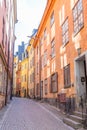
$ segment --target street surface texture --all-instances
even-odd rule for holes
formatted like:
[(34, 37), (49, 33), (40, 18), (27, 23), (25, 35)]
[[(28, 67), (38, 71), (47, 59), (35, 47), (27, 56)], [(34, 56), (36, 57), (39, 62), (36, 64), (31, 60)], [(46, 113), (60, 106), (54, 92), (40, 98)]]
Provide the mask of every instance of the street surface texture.
[(46, 104), (44, 106), (43, 104), (45, 103), (36, 102), (32, 100), (24, 98), (13, 98), (13, 100), (9, 106), (9, 107), (5, 113), (4, 116), (3, 120), (0, 127), (0, 130), (73, 130), (72, 128), (64, 124), (61, 119), (63, 118), (55, 112), (55, 113), (51, 111), (51, 110), (46, 107), (45, 108)]

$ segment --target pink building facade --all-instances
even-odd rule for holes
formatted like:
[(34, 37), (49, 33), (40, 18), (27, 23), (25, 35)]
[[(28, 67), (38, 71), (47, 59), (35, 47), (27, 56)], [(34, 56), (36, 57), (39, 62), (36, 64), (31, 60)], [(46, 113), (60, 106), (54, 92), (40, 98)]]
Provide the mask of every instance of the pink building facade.
[[(0, 16), (0, 98), (1, 102), (3, 102), (3, 104), (8, 101), (9, 101), (11, 92), (11, 88), (12, 76), (13, 58), (13, 53), (15, 38), (14, 31), (15, 23), (17, 18), (16, 9), (17, 5), (16, 4), (16, 0), (15, 1), (13, 0), (4, 0), (0, 1), (0, 13), (1, 11)], [(2, 103), (1, 104), (2, 107)]]

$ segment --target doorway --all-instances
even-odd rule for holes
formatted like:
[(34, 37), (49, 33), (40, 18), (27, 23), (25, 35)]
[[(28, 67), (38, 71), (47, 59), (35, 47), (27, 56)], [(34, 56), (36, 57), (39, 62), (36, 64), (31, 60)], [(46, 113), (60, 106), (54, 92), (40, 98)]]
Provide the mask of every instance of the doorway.
[(87, 69), (86, 65), (87, 63), (86, 59), (86, 55), (85, 55), (78, 57), (75, 61), (75, 74), (76, 88), (76, 96), (77, 100), (76, 98), (77, 102), (77, 108), (81, 107), (79, 106), (81, 98), (83, 102), (84, 105), (86, 103), (87, 95)]

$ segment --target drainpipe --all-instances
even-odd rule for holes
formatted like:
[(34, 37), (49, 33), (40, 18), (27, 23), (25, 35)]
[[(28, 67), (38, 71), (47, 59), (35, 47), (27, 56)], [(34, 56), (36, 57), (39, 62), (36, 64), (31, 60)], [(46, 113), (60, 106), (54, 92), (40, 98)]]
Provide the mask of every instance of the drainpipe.
[(11, 84), (11, 89), (10, 100), (12, 100), (12, 96), (13, 88), (13, 76), (14, 66), (13, 62), (14, 64), (14, 42), (13, 45), (13, 50), (12, 54), (13, 52), (12, 59), (12, 71)]
[(6, 88), (5, 101), (5, 105), (7, 105), (7, 101), (8, 93), (8, 83), (9, 71), (9, 42), (8, 44), (8, 53), (7, 66), (7, 77), (6, 84)]
[(40, 101), (41, 99), (41, 41), (39, 39), (39, 78), (40, 90)]

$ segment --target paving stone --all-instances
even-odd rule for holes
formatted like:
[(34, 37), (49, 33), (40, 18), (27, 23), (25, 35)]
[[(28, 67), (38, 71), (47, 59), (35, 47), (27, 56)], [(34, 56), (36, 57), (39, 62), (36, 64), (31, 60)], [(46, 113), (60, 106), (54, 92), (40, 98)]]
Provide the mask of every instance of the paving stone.
[(34, 101), (29, 99), (23, 98), (14, 98), (10, 106), (5, 114), (3, 122), (1, 126), (0, 130), (73, 130), (72, 128), (64, 124), (61, 119), (59, 114), (59, 117), (58, 118), (58, 114), (55, 113), (55, 114), (40, 103)]

